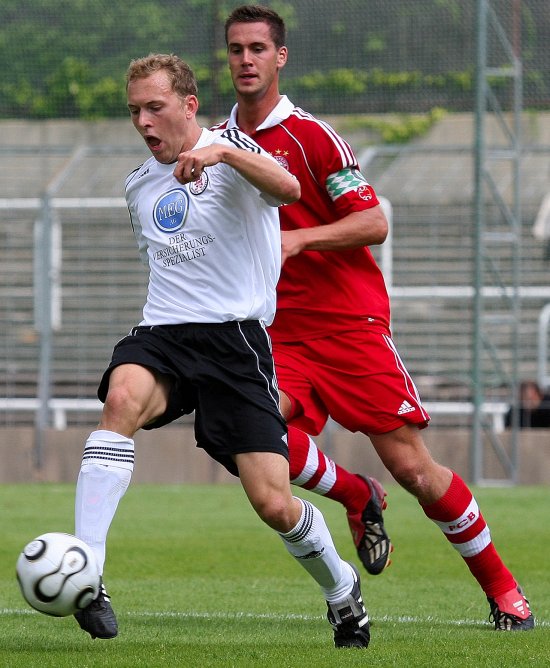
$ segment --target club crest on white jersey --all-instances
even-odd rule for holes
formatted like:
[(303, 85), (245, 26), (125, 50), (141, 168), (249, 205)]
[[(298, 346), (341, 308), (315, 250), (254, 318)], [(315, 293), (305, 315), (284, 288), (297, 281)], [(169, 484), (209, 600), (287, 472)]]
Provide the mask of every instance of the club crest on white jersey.
[(153, 218), (155, 225), (162, 231), (168, 233), (172, 233), (182, 228), (188, 215), (189, 207), (189, 196), (186, 190), (181, 188), (177, 188), (169, 191), (160, 196), (154, 205)]
[(193, 195), (199, 195), (207, 189), (209, 182), (207, 171), (203, 171), (202, 175), (197, 179), (189, 184), (189, 192)]

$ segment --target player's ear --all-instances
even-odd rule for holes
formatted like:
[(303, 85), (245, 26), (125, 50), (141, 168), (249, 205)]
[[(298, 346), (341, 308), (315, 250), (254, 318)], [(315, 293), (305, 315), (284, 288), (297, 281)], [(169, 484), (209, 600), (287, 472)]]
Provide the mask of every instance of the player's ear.
[(199, 106), (198, 98), (194, 95), (188, 95), (185, 101), (185, 111), (189, 118), (197, 114)]
[(279, 69), (283, 67), (286, 64), (288, 56), (288, 50), (286, 46), (281, 46), (278, 52), (277, 59), (277, 66)]

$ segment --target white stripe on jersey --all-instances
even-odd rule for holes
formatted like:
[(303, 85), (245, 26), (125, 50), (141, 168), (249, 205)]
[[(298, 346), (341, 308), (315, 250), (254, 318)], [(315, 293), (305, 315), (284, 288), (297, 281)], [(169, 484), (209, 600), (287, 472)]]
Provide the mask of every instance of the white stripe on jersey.
[(291, 137), (299, 148), (302, 154), (305, 163), (312, 179), (322, 188), (324, 187), (323, 184), (319, 184), (314, 174), (310, 168), (307, 156), (300, 142), (297, 137), (290, 132), (287, 127), (281, 124), (280, 127), (283, 130)]
[(314, 123), (323, 129), (333, 142), (339, 153), (342, 159), (342, 163), (344, 167), (349, 166), (357, 166), (357, 160), (349, 144), (338, 135), (329, 124), (316, 118), (309, 113), (298, 107), (293, 110), (292, 114), (303, 120), (307, 120)]

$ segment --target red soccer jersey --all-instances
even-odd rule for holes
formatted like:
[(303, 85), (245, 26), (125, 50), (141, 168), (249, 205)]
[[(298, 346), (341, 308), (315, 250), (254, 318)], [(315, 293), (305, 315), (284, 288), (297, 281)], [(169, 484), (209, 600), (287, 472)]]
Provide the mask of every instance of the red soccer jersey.
[[(389, 329), (390, 312), (388, 295), (382, 274), (367, 246), (343, 251), (305, 251), (285, 261), (277, 288), (277, 313), (269, 332), (274, 342), (310, 339), (356, 328), (361, 321)], [(251, 135), (259, 145), (271, 154), (301, 182), (301, 199), (297, 202), (280, 208), (281, 230), (289, 230), (330, 224), (352, 212), (364, 210), (379, 204), (376, 194), (360, 173), (356, 158), (350, 146), (326, 123), (297, 107), (284, 96), (271, 114)], [(236, 126), (236, 106), (230, 118), (218, 127)]]

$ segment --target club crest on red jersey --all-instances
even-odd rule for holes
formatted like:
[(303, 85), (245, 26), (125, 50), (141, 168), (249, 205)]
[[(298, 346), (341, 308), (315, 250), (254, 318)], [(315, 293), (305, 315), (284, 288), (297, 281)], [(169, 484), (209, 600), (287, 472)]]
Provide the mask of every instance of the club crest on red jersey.
[(372, 200), (374, 196), (373, 191), (370, 185), (365, 184), (358, 187), (357, 192), (358, 196), (362, 199), (366, 201)]
[(282, 167), (288, 171), (290, 171), (289, 163), (287, 159), (289, 152), (286, 150), (281, 149), (277, 149), (273, 152), (270, 153)]

